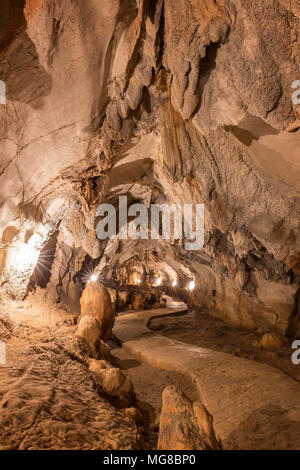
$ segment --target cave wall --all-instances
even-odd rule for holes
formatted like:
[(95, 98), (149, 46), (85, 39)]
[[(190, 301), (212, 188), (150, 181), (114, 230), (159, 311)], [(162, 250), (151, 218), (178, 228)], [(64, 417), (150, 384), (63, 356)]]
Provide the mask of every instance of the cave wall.
[[(80, 261), (72, 266), (80, 271), (83, 252), (100, 261), (99, 269), (108, 280), (118, 278), (117, 270), (133, 262), (153, 263), (158, 275), (166, 272), (166, 266), (157, 266), (163, 261), (175, 271), (180, 281), (177, 294), (186, 297), (191, 305), (207, 309), (235, 324), (263, 330), (275, 329), (293, 336), (299, 334), (299, 125), (299, 108), (291, 102), (292, 83), (299, 78), (299, 37), (300, 9), (296, 2), (289, 0), (217, 0), (194, 1), (182, 0), (137, 0), (115, 1), (27, 0), (24, 11), (21, 1), (15, 18), (19, 18), (20, 26), (13, 35), (8, 31), (2, 34), (6, 39), (0, 55), (0, 78), (7, 83), (7, 104), (0, 106), (0, 211), (2, 286), (5, 292), (18, 298), (24, 297), (33, 266), (28, 266), (26, 277), (13, 274), (8, 261), (20, 244), (28, 243), (31, 233), (41, 232), (41, 240), (33, 247), (38, 251), (56, 229), (60, 230), (64, 240), (64, 260), (73, 251)], [(180, 242), (115, 240), (109, 243), (100, 243), (95, 234), (97, 206), (102, 202), (117, 204), (118, 195), (127, 195), (129, 200), (150, 203), (203, 203), (205, 207), (205, 245), (201, 251), (186, 252)], [(68, 293), (67, 280), (62, 287), (57, 273), (53, 272), (52, 284)], [(189, 279), (195, 279), (196, 289), (189, 294), (185, 286)]]

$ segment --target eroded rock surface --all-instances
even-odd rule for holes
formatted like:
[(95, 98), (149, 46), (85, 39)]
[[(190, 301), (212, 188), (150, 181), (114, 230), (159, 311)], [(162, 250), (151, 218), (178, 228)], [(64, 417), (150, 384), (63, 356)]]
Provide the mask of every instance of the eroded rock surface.
[(187, 397), (174, 386), (169, 386), (164, 391), (162, 395), (162, 411), (160, 421), (160, 425), (158, 445), (158, 450), (216, 450), (220, 449), (220, 444), (216, 439), (213, 427), (213, 420), (203, 405), (199, 402), (192, 403)]
[(85, 315), (80, 319), (77, 330), (76, 335), (86, 340), (93, 351), (95, 351), (97, 341), (100, 339), (102, 332), (100, 328), (99, 324), (97, 320), (94, 316), (89, 315)]
[(113, 308), (109, 292), (105, 287), (96, 282), (89, 282), (86, 286), (83, 292), (80, 300), (81, 308), (81, 313), (79, 326), (85, 317), (93, 317), (97, 323), (99, 328), (98, 337), (105, 342), (110, 338), (115, 319), (115, 312)]
[(7, 327), (1, 325), (1, 339), (5, 339), (7, 347), (7, 366), (0, 366), (0, 449), (32, 449), (36, 450), (57, 449), (80, 449), (84, 450), (97, 449), (130, 450), (144, 447), (141, 435), (134, 423), (124, 411), (116, 409), (112, 404), (109, 396), (103, 388), (100, 378), (88, 369), (91, 352), (85, 340), (77, 339), (65, 328), (60, 332), (32, 327), (28, 329), (23, 325), (15, 326), (10, 322), (6, 322)]

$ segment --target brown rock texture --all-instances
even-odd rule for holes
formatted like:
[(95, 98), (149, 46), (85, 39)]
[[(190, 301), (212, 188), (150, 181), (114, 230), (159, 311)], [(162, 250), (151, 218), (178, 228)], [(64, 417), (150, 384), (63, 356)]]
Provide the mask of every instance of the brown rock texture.
[(198, 402), (193, 403), (181, 392), (174, 386), (169, 386), (163, 391), (162, 398), (162, 409), (160, 423), (158, 446), (158, 450), (216, 450), (221, 448), (215, 436), (213, 428), (212, 418), (202, 404)]
[(286, 344), (286, 339), (280, 335), (275, 333), (268, 333), (264, 334), (260, 341), (259, 345), (263, 348), (266, 349), (276, 349), (284, 347)]
[(94, 316), (88, 315), (84, 315), (86, 316), (81, 317), (77, 330), (76, 335), (86, 340), (93, 352), (95, 350), (97, 341), (101, 338), (102, 332), (99, 325), (97, 320)]
[(24, 14), (27, 22), (41, 9), (43, 5), (43, 0), (26, 0), (26, 1), (24, 9)]
[(99, 376), (87, 368), (92, 354), (85, 341), (75, 337), (69, 327), (42, 329), (36, 326), (15, 325), (2, 328), (0, 323), (0, 338), (6, 341), (8, 362), (5, 367), (0, 366), (0, 450), (130, 450), (143, 448), (144, 444), (140, 434), (133, 420), (129, 420), (125, 411), (115, 408), (110, 398), (103, 388)]
[(81, 319), (79, 325), (85, 316), (91, 316), (95, 318), (99, 326), (99, 338), (105, 342), (110, 338), (115, 318), (115, 313), (113, 308), (108, 290), (103, 286), (95, 282), (89, 282), (83, 292), (80, 300), (81, 308)]
[(133, 385), (131, 380), (124, 371), (118, 368), (113, 366), (108, 362), (104, 360), (92, 360), (89, 365), (89, 370), (97, 373), (100, 379), (102, 387), (109, 396), (115, 399), (114, 401), (119, 407), (124, 408), (131, 404), (134, 399), (134, 392)]
[(123, 407), (127, 407), (132, 401), (134, 397), (133, 385), (129, 377), (120, 369), (111, 367), (99, 371), (101, 383), (105, 391), (110, 395), (118, 399), (117, 403)]

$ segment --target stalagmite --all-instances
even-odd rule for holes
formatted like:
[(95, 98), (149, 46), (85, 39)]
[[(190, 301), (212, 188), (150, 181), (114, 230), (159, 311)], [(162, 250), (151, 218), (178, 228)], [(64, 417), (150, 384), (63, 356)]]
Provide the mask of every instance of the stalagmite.
[(81, 319), (86, 315), (94, 317), (98, 322), (101, 332), (100, 337), (105, 343), (110, 338), (115, 319), (115, 313), (113, 308), (108, 290), (102, 285), (96, 282), (88, 282), (88, 283), (82, 294), (80, 301), (81, 307)]

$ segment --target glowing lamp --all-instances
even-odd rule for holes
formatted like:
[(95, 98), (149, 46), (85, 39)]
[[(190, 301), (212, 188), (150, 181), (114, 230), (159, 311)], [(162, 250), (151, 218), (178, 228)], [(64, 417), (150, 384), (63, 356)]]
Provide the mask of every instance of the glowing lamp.
[(97, 282), (97, 275), (93, 274), (92, 276), (91, 274), (90, 281), (91, 282)]
[(188, 286), (189, 290), (192, 291), (194, 290), (195, 286), (195, 281), (190, 281), (189, 285)]
[(162, 278), (160, 277), (159, 277), (156, 282), (156, 285), (159, 286), (160, 286), (162, 282)]
[(39, 251), (34, 248), (33, 246), (23, 243), (22, 246), (18, 247), (18, 248), (15, 253), (15, 265), (17, 268), (19, 272), (25, 271), (31, 267), (31, 266), (35, 266), (38, 260), (39, 256)]
[(173, 280), (172, 287), (176, 287), (177, 285), (177, 280)]

